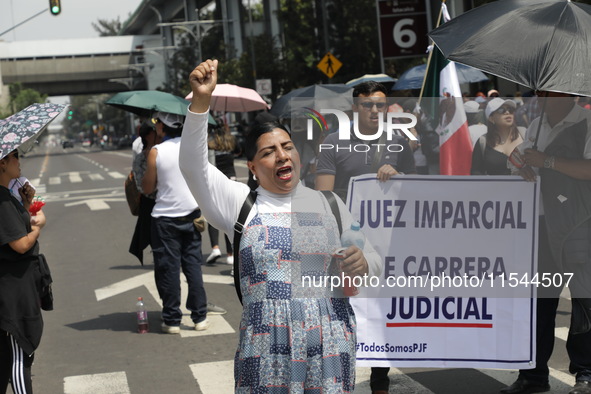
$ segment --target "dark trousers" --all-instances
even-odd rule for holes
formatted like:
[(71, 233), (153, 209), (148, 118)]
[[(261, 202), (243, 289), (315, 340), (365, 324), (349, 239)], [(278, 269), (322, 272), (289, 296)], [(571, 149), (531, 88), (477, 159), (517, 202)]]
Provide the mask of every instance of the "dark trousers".
[(4, 331), (0, 329), (0, 393), (5, 393), (10, 380), (13, 393), (18, 394), (33, 394), (32, 388), (31, 369), (33, 362), (34, 354), (28, 357), (18, 345), (15, 339)]
[[(520, 376), (533, 381), (544, 383), (548, 382), (549, 373), (548, 362), (552, 354), (555, 340), (555, 321), (559, 298), (560, 289), (555, 289), (556, 297), (552, 298), (538, 298), (537, 302), (536, 349), (536, 369), (520, 370)], [(591, 332), (573, 335), (569, 333), (566, 346), (570, 361), (569, 369), (572, 374), (576, 374), (576, 380), (591, 380)], [(544, 217), (540, 217), (538, 255), (540, 273), (558, 271), (549, 247), (548, 238)]]
[(198, 210), (184, 218), (161, 217), (152, 219), (152, 245), (155, 269), (155, 279), (158, 291), (163, 303), (162, 318), (167, 325), (176, 326), (180, 325), (182, 314), (180, 307), (181, 298), (180, 281), (180, 275), (181, 269), (187, 280), (189, 290), (186, 303), (186, 308), (191, 311), (191, 319), (196, 323), (205, 320), (207, 311), (207, 302), (202, 273), (203, 256), (201, 250), (201, 235), (196, 229), (192, 220), (200, 215)]
[[(213, 249), (213, 246), (219, 245), (219, 230), (211, 225), (212, 224), (208, 224), (208, 233), (210, 240), (211, 246)], [(225, 239), (226, 251), (228, 255), (232, 255), (233, 253), (232, 244), (226, 234), (224, 234)]]
[(389, 385), (390, 383), (388, 375), (390, 368), (388, 367), (371, 367), (370, 383), (370, 387), (372, 391), (384, 390), (387, 391), (389, 390)]

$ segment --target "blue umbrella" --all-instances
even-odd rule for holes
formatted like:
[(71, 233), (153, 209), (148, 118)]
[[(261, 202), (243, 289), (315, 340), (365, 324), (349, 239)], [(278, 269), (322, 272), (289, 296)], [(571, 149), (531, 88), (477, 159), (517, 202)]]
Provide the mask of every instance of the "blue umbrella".
[(369, 81), (373, 81), (381, 83), (392, 83), (397, 81), (397, 79), (391, 77), (385, 74), (366, 74), (358, 78), (349, 81), (344, 85), (351, 87), (353, 87), (361, 83)]
[[(426, 69), (426, 64), (421, 64), (423, 65), (416, 66), (408, 70), (402, 74), (396, 83), (392, 88), (392, 90), (400, 90), (421, 89)], [(481, 71), (471, 67), (462, 64), (456, 63), (456, 68), (460, 85), (461, 83), (473, 83), (488, 80), (488, 77)]]

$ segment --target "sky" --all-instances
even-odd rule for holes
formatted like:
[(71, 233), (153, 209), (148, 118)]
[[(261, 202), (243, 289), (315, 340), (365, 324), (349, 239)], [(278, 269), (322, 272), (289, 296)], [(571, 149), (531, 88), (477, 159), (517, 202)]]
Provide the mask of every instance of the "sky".
[[(62, 11), (56, 17), (49, 12), (49, 0), (0, 0), (1, 9), (0, 16), (0, 34), (43, 10), (45, 12), (23, 24), (15, 29), (0, 36), (0, 40), (8, 42), (55, 39), (82, 38), (91, 38), (100, 36), (91, 25), (99, 19), (114, 20), (118, 17), (123, 24), (142, 2), (141, 0), (61, 0)], [(69, 102), (69, 96), (54, 96), (49, 99), (50, 102), (64, 104)]]
[(9, 42), (51, 39), (84, 38), (99, 37), (97, 33), (91, 24), (99, 19), (114, 20), (118, 17), (123, 24), (129, 15), (135, 11), (143, 0), (61, 0), (62, 11), (57, 17), (49, 13), (49, 0), (0, 0), (1, 7), (0, 18), (0, 33), (1, 33), (45, 9), (45, 12), (13, 30), (0, 36), (0, 40)]

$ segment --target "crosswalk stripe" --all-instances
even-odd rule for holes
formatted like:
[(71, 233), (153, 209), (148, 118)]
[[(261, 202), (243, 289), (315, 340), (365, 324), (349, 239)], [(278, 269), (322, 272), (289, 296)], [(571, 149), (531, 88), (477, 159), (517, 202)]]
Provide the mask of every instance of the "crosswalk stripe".
[(90, 179), (94, 181), (99, 180), (104, 180), (104, 177), (100, 174), (89, 174)]
[(208, 315), (207, 318), (210, 323), (209, 329), (202, 331), (194, 331), (194, 324), (190, 317), (190, 312), (184, 310), (181, 326), (180, 336), (184, 338), (187, 337), (192, 337), (225, 334), (232, 334), (236, 332), (231, 325), (220, 315)]
[[(234, 390), (234, 385), (233, 360), (224, 361), (205, 363), (193, 364), (189, 366), (192, 372), (194, 377), (197, 382), (202, 393), (205, 394), (232, 393)], [(215, 376), (215, 380), (211, 378)]]
[[(232, 392), (234, 383), (233, 378), (233, 360), (193, 364), (189, 366), (202, 394), (208, 394)], [(433, 392), (398, 369), (391, 368), (389, 374), (391, 388), (395, 388), (395, 392), (410, 394), (433, 394)], [(574, 377), (558, 370), (550, 368), (550, 384), (552, 388), (552, 393), (561, 394), (567, 394), (575, 382)], [(518, 378), (518, 371), (490, 369), (478, 369), (476, 370), (507, 386), (513, 383)], [(356, 385), (354, 393), (366, 393), (370, 392), (369, 382), (371, 371), (370, 367), (357, 367), (356, 372)], [(211, 379), (214, 375), (217, 379)]]
[(69, 175), (69, 179), (71, 183), (77, 183), (82, 182), (82, 179), (79, 173), (77, 172), (71, 172)]
[[(401, 371), (397, 368), (391, 368), (388, 375), (390, 380), (390, 385), (395, 388), (395, 392), (409, 394), (433, 394), (433, 392)], [(356, 370), (356, 384), (354, 392), (358, 394), (371, 392), (370, 385), (370, 380), (371, 368), (367, 367), (358, 367)]]
[(61, 178), (59, 177), (50, 177), (49, 180), (49, 184), (52, 185), (57, 185), (61, 184)]
[[(203, 394), (230, 393), (234, 391), (234, 369), (233, 360), (193, 364), (189, 366), (198, 385)], [(433, 394), (433, 392), (408, 376), (403, 373), (397, 368), (391, 368), (389, 375), (392, 387), (395, 387), (397, 392), (408, 394)], [(356, 369), (356, 386), (355, 393), (370, 393), (369, 380), (371, 368), (360, 367)], [(216, 376), (216, 379), (212, 379), (211, 376)]]
[[(188, 330), (182, 329), (180, 333), (181, 338), (188, 337), (203, 336), (223, 334), (231, 334), (236, 332), (232, 326), (228, 323), (222, 315), (208, 315), (207, 318), (210, 322), (210, 326), (207, 330), (203, 331)], [(190, 317), (190, 311), (185, 308), (184, 304), (180, 307), (183, 313), (183, 317), (181, 322), (181, 326), (195, 327)], [(187, 299), (188, 291), (188, 285), (185, 277), (181, 276), (181, 299), (183, 300)], [(157, 302), (161, 303), (161, 299), (157, 298)], [(205, 282), (205, 277), (210, 275), (203, 275)], [(221, 393), (225, 391), (217, 391)]]
[(572, 387), (575, 383), (575, 379), (574, 375), (571, 375), (555, 369), (550, 367), (550, 384), (552, 388), (552, 393), (560, 393), (564, 392), (566, 394)]
[[(162, 309), (162, 301), (159, 296), (157, 291), (152, 272), (147, 272), (136, 276), (96, 290), (95, 294), (97, 301), (101, 301), (105, 299), (142, 286), (149, 292)], [(236, 331), (225, 319), (222, 315), (210, 315), (207, 317), (210, 322), (210, 326), (207, 330), (201, 331), (195, 331), (193, 322), (190, 317), (190, 311), (182, 304), (181, 309), (183, 314), (180, 337), (190, 337), (216, 335), (223, 334), (234, 334)], [(188, 293), (188, 285), (184, 276), (181, 276), (181, 299), (186, 300)], [(155, 327), (150, 329), (157, 332), (160, 328), (158, 323)], [(226, 283), (227, 279), (224, 278), (222, 282), (213, 282), (216, 283)], [(207, 277), (214, 275), (204, 275), (204, 279)]]
[(107, 373), (66, 377), (64, 379), (64, 394), (108, 394), (130, 394), (130, 390), (125, 372), (115, 372), (113, 373)]
[[(575, 380), (573, 376), (552, 368), (550, 368), (550, 374), (549, 381), (551, 388), (551, 392), (555, 394), (567, 394), (572, 388), (575, 382)], [(478, 371), (502, 383), (507, 386), (512, 384), (518, 378), (518, 371), (513, 371), (490, 369), (478, 369)]]
[(126, 176), (120, 173), (115, 171), (116, 172), (108, 172), (108, 173), (111, 177), (115, 179), (119, 179), (126, 178)]
[[(224, 275), (203, 274), (203, 281), (206, 283), (221, 284), (232, 284), (234, 283), (234, 279), (232, 276)], [(231, 268), (230, 264), (228, 267)]]
[(567, 341), (569, 329), (568, 327), (556, 327), (555, 330), (555, 337), (556, 337), (563, 340), (563, 341)]

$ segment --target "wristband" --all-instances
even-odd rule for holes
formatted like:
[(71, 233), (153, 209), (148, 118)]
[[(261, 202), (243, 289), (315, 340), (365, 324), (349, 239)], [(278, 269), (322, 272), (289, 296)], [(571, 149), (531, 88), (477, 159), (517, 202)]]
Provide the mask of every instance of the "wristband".
[(543, 164), (544, 168), (550, 169), (554, 169), (555, 162), (555, 158), (554, 156), (550, 156), (545, 159)]

